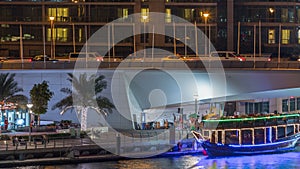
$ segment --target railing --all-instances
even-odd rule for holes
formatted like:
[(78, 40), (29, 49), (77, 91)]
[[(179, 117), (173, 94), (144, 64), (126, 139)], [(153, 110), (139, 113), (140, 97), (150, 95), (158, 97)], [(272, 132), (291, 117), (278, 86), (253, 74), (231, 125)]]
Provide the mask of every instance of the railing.
[[(162, 130), (138, 130), (128, 131), (120, 133), (114, 132), (105, 132), (101, 133), (96, 137), (94, 134), (89, 137), (81, 138), (73, 138), (69, 137), (61, 138), (63, 137), (54, 138), (50, 138), (48, 142), (47, 139), (45, 142), (39, 141), (35, 143), (33, 139), (31, 142), (27, 141), (23, 141), (19, 140), (18, 143), (13, 143), (13, 140), (4, 140), (0, 142), (0, 151), (23, 150), (38, 149), (61, 148), (65, 148), (77, 146), (89, 146), (98, 145), (103, 148), (110, 147), (117, 147), (115, 146), (120, 143), (121, 147), (141, 146), (154, 145), (169, 145), (176, 144), (182, 140), (188, 138), (192, 138), (188, 130), (175, 130), (173, 137), (170, 131), (172, 130), (166, 130), (160, 129)], [(118, 139), (121, 141), (118, 143)]]
[(120, 65), (121, 62), (86, 62), (88, 63), (83, 62), (77, 63), (74, 61), (69, 62), (67, 61), (59, 61), (55, 63), (51, 62), (47, 62), (45, 63), (41, 62), (23, 63), (0, 63), (0, 69), (9, 69), (22, 70), (45, 69), (63, 69), (86, 68), (93, 69), (104, 68), (102, 69), (111, 68), (115, 68), (120, 67), (125, 69), (136, 68), (143, 68), (147, 67), (151, 68), (155, 67), (155, 68), (178, 69), (186, 69), (187, 67), (191, 69), (200, 69), (219, 68), (223, 67), (225, 69), (237, 69), (235, 68), (249, 69), (300, 69), (300, 61), (283, 61), (279, 63), (276, 61), (246, 61), (242, 62), (238, 61), (225, 60), (220, 62), (212, 61), (203, 61), (174, 61), (152, 62), (140, 62), (136, 61), (128, 62), (124, 62)]

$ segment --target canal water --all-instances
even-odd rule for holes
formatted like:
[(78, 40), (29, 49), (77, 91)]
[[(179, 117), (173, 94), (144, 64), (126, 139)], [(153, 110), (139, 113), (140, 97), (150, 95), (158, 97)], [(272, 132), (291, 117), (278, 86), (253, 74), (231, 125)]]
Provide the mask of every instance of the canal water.
[(261, 155), (249, 156), (235, 157), (213, 158), (208, 158), (207, 156), (199, 155), (189, 155), (173, 157), (161, 158), (140, 159), (124, 160), (106, 162), (84, 163), (80, 164), (58, 165), (53, 164), (52, 166), (39, 166), (21, 167), (17, 167), (17, 169), (300, 169), (300, 152), (291, 152), (287, 153), (279, 154)]

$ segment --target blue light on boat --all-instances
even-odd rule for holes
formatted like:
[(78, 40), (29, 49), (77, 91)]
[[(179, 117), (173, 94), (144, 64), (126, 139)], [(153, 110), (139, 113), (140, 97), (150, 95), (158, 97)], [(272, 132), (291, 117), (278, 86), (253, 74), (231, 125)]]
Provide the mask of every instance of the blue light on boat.
[(250, 145), (229, 145), (227, 146), (234, 147), (257, 147), (269, 145), (275, 145), (285, 143), (287, 143), (291, 141), (289, 140), (285, 141), (277, 142), (264, 144)]

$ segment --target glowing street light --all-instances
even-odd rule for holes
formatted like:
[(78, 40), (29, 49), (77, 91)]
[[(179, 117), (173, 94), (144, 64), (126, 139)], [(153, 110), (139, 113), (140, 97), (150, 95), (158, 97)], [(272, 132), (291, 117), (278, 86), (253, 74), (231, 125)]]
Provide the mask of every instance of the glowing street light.
[(145, 34), (146, 30), (146, 24), (145, 26), (146, 22), (147, 18), (148, 20), (148, 16), (147, 15), (143, 15), (142, 17), (143, 21), (143, 27), (144, 33), (144, 37), (143, 42), (144, 40), (143, 44), (144, 42), (144, 61), (146, 57), (146, 32)]
[(51, 40), (51, 59), (54, 59), (54, 48), (53, 50), (54, 46), (53, 34), (54, 30), (53, 31), (54, 27), (54, 21), (55, 17), (51, 16), (49, 17), (50, 21), (50, 23), (51, 29), (50, 27), (51, 31), (51, 36), (50, 34)]
[(29, 110), (28, 114), (29, 112), (29, 145), (31, 145), (31, 129), (32, 125), (31, 120), (31, 109), (33, 106), (33, 104), (31, 103), (27, 103), (27, 107)]
[[(209, 13), (204, 13), (203, 15), (205, 19), (205, 35), (207, 35), (207, 18), (209, 17)], [(205, 37), (205, 57), (207, 54), (207, 41)]]

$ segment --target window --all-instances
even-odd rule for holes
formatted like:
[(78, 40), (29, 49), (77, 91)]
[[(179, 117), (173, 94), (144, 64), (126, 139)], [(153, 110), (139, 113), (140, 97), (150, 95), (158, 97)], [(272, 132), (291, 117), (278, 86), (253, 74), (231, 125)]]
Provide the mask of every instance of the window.
[(282, 112), (288, 112), (288, 99), (283, 99), (282, 102)]
[(281, 21), (283, 22), (287, 22), (288, 20), (288, 9), (286, 8), (282, 8), (281, 11)]
[(172, 18), (171, 15), (171, 10), (172, 9), (168, 8), (166, 10), (166, 17), (165, 22), (167, 23), (171, 23)]
[(282, 44), (289, 44), (290, 38), (290, 30), (288, 29), (283, 29), (282, 32)]
[(194, 19), (193, 15), (194, 17), (194, 9), (184, 9), (184, 19), (188, 20), (189, 21), (193, 21)]
[[(53, 38), (55, 41), (62, 42), (67, 42), (68, 36), (68, 29), (66, 28), (54, 28), (53, 31)], [(50, 27), (47, 31), (47, 41), (51, 41), (51, 29)]]
[(48, 14), (49, 18), (51, 16), (55, 17), (55, 21), (59, 21), (63, 22), (70, 21), (69, 14), (69, 9), (67, 8), (48, 8)]
[(298, 44), (300, 44), (300, 29), (298, 29), (297, 34)]
[(296, 108), (297, 106), (297, 110), (300, 110), (300, 98), (297, 98), (297, 105)]
[(118, 18), (124, 18), (122, 19), (128, 18), (128, 8), (118, 8), (117, 12), (118, 10)]
[(295, 98), (291, 98), (290, 101), (290, 111), (295, 111)]
[(268, 43), (271, 44), (275, 44), (275, 29), (269, 29), (268, 32)]
[[(141, 8), (141, 13), (142, 19), (141, 17), (141, 22), (149, 22), (149, 8)], [(145, 15), (146, 17), (145, 18), (147, 19), (144, 19), (144, 17)]]

